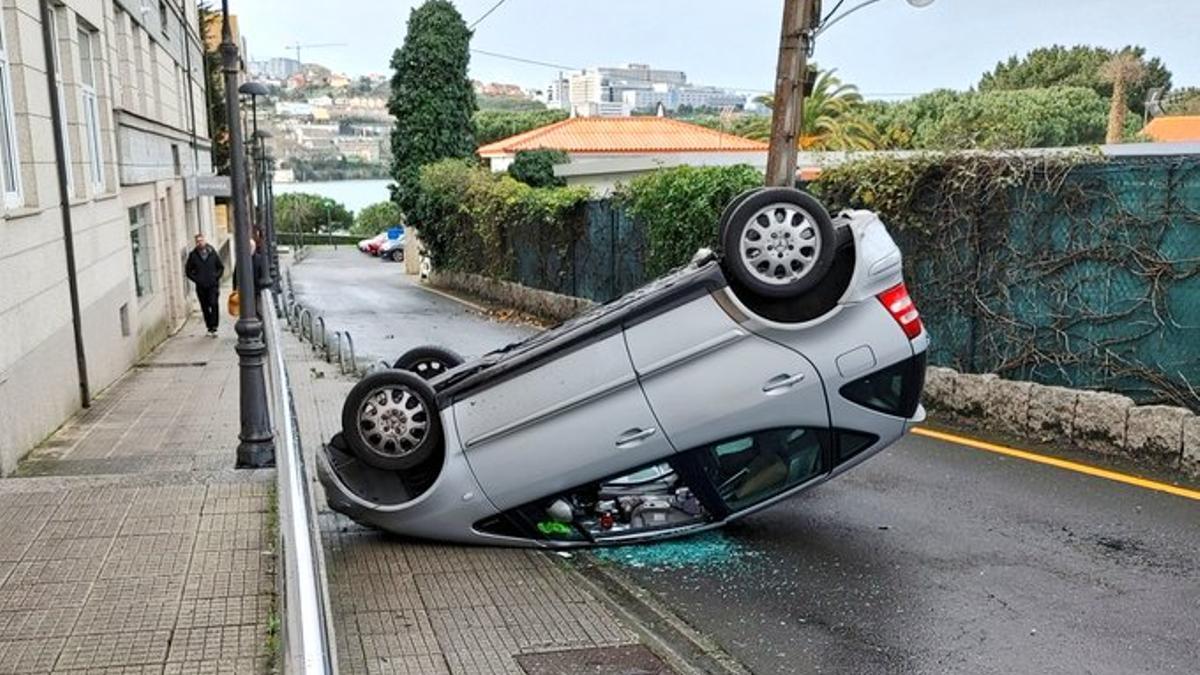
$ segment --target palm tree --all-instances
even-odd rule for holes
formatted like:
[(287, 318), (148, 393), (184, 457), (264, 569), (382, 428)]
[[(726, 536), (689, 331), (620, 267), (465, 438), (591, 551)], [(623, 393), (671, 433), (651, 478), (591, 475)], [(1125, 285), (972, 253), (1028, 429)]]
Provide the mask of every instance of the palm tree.
[(1116, 54), (1101, 66), (1100, 77), (1113, 85), (1107, 129), (1106, 143), (1118, 143), (1122, 140), (1128, 108), (1126, 106), (1126, 93), (1129, 87), (1141, 81), (1147, 75), (1147, 67), (1140, 57), (1128, 49)]
[[(878, 132), (874, 125), (861, 114), (863, 99), (855, 85), (844, 83), (835, 75), (836, 69), (819, 72), (811, 94), (805, 97), (799, 143), (800, 149), (815, 150), (869, 150), (878, 147)], [(773, 108), (773, 96), (763, 95), (754, 99), (769, 108)]]

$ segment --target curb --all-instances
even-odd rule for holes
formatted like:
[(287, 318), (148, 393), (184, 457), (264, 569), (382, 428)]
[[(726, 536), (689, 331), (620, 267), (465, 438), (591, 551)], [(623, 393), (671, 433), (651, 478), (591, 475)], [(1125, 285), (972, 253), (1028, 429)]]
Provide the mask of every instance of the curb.
[(434, 271), (429, 280), (433, 287), (463, 292), (476, 297), (553, 321), (565, 321), (596, 305), (593, 301), (529, 287), (513, 282), (497, 280), (477, 274)]
[(934, 411), (949, 413), (956, 422), (968, 427), (982, 426), (1031, 439), (1036, 442), (1060, 444), (1097, 456), (1123, 456), (1139, 464), (1165, 469), (1187, 476), (1200, 476), (1200, 417), (1187, 408), (1159, 405), (1137, 405), (1128, 397), (1108, 392), (1081, 390), (1003, 379), (994, 374), (965, 374), (949, 368), (930, 366), (927, 370), (923, 401)]
[(575, 561), (567, 565), (580, 579), (581, 584), (591, 594), (609, 607), (625, 625), (635, 631), (648, 647), (682, 675), (751, 675), (752, 671), (740, 663), (712, 640), (698, 631), (622, 573), (610, 566), (599, 562), (586, 553), (576, 554)]

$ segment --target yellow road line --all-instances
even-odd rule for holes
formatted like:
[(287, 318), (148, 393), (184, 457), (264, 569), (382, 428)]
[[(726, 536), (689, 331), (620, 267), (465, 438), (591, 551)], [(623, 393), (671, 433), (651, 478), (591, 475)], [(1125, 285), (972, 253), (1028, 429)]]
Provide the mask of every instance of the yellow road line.
[(478, 312), (488, 314), (488, 309), (483, 306), (458, 297), (454, 295), (435, 289), (423, 284), (417, 283), (416, 286), (422, 290), (455, 302), (463, 305)]
[(951, 443), (1043, 464), (1071, 471), (1178, 496), (1193, 500), (1200, 501), (1200, 491), (1185, 488), (1131, 475), (1009, 447), (921, 427), (913, 428), (911, 433)]

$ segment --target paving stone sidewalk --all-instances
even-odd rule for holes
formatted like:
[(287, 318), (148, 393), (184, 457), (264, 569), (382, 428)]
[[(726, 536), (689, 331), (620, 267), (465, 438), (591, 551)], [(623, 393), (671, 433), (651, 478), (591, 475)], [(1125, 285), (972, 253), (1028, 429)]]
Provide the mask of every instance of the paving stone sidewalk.
[(237, 364), (232, 327), (227, 320), (218, 339), (205, 336), (201, 322), (193, 320), (40, 446), (20, 466), (16, 477), (0, 480), (0, 673), (256, 673), (268, 671), (267, 626), (274, 590), (274, 560), (270, 535), (272, 471), (233, 471), (237, 437)]
[[(552, 555), (541, 551), (451, 546), (397, 539), (363, 527), (327, 509), (318, 485), (317, 490), (341, 673), (468, 674), (525, 674), (516, 658), (536, 653), (638, 644), (637, 636), (620, 623), (600, 601), (579, 588), (577, 577)], [(310, 454), (339, 430), (340, 405), (355, 381), (338, 375), (337, 368), (315, 358), (311, 350), (288, 333), (286, 350), (305, 450)]]

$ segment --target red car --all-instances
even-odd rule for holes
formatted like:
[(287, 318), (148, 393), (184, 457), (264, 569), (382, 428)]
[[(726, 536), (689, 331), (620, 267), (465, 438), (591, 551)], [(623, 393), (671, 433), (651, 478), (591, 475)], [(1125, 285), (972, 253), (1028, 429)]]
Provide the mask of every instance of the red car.
[(371, 238), (362, 240), (358, 242), (358, 247), (360, 251), (375, 256), (379, 254), (380, 248), (387, 239), (387, 233), (384, 232)]

